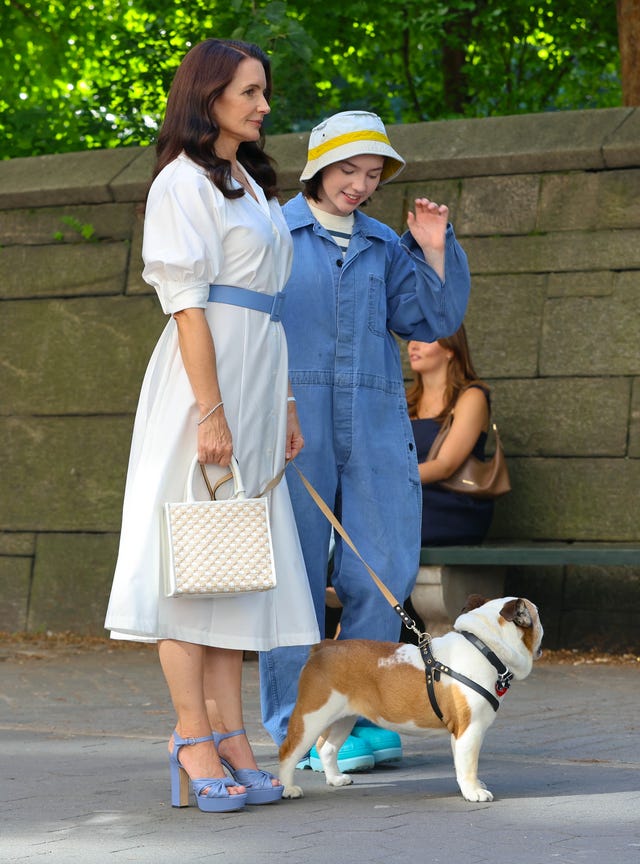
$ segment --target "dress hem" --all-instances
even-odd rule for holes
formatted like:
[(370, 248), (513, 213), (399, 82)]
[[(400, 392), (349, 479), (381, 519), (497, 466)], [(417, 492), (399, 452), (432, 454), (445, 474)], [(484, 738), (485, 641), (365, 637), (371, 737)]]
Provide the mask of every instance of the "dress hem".
[(236, 637), (223, 636), (215, 641), (203, 641), (202, 634), (160, 635), (151, 635), (139, 633), (128, 632), (121, 630), (110, 630), (110, 639), (146, 643), (156, 643), (164, 639), (171, 639), (188, 643), (228, 649), (250, 651), (268, 651), (281, 647), (306, 646), (318, 643), (321, 639), (318, 632), (315, 638), (310, 638), (308, 633), (302, 634), (298, 633), (276, 640), (247, 640), (243, 634)]

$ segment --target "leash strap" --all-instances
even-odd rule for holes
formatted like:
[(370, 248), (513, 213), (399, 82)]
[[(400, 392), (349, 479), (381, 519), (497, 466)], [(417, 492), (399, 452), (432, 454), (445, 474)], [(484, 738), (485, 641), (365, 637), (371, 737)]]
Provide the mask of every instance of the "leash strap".
[(392, 593), (363, 558), (348, 534), (326, 503), (294, 462), (291, 462), (308, 492), (316, 504), (334, 528), (362, 563), (373, 580), (387, 601), (401, 618), (406, 627), (412, 630), (422, 639), (430, 640), (427, 634), (420, 633), (415, 623)]

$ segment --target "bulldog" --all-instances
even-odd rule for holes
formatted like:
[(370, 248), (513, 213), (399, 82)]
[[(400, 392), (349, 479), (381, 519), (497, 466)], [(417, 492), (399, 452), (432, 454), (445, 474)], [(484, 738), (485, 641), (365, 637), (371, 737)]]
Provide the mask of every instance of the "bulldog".
[(457, 783), (464, 798), (472, 802), (493, 801), (493, 794), (477, 776), (480, 747), (513, 678), (520, 681), (529, 675), (534, 659), (540, 656), (543, 631), (536, 606), (527, 599), (511, 597), (489, 600), (473, 594), (454, 623), (452, 631), (421, 646), (364, 640), (326, 640), (311, 648), (311, 654), (301, 674), (297, 701), (288, 726), (288, 734), (280, 749), (278, 774), (285, 787), (283, 798), (302, 798), (302, 788), (294, 783), (294, 767), (316, 742), (328, 786), (351, 785), (352, 778), (338, 770), (337, 753), (360, 715), (375, 724), (400, 733), (418, 734), (444, 727), (450, 732)]

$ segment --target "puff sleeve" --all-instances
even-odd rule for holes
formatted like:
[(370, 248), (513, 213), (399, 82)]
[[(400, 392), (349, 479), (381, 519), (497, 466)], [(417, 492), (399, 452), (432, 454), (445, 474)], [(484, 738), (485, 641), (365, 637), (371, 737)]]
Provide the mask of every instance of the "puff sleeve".
[(179, 158), (167, 166), (154, 180), (148, 195), (145, 217), (142, 257), (144, 262), (143, 279), (156, 289), (164, 313), (171, 314), (192, 307), (206, 308), (210, 283), (214, 283), (223, 263), (224, 209), (224, 197), (200, 168), (189, 161)]

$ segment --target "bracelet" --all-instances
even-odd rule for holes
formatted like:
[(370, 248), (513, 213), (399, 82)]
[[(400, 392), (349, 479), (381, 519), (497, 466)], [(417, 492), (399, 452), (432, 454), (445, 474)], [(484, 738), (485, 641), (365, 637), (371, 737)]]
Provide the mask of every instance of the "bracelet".
[(212, 408), (201, 418), (197, 422), (198, 426), (208, 419), (217, 409), (223, 405), (222, 400)]
[(297, 401), (295, 396), (288, 396), (287, 398), (287, 402), (289, 403), (294, 402), (294, 403)]

